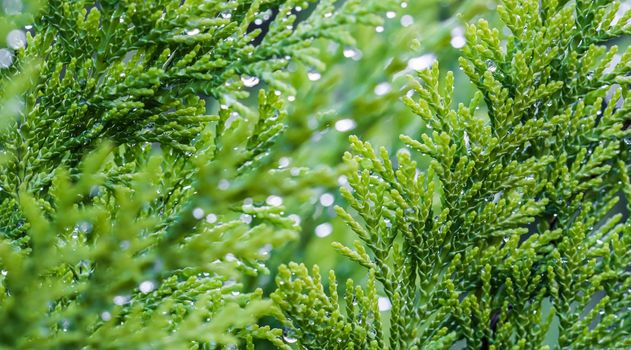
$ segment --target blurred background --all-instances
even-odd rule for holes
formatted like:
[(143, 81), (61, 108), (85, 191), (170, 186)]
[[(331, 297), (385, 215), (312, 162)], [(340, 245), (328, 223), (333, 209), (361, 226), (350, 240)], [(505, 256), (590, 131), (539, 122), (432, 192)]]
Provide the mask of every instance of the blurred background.
[[(494, 22), (496, 2), (487, 0), (451, 1), (429, 0), (397, 1), (388, 12), (381, 14), (385, 23), (380, 26), (355, 28), (353, 34), (358, 44), (350, 48), (323, 42), (313, 43), (321, 48), (320, 59), (328, 65), (325, 71), (316, 71), (299, 64), (290, 66), (290, 79), (298, 94), (288, 97), (288, 128), (270, 153), (269, 173), (289, 171), (296, 181), (264, 181), (266, 188), (254, 192), (267, 193), (267, 197), (251, 198), (255, 202), (278, 202), (280, 197), (288, 213), (300, 224), (302, 231), (299, 239), (273, 252), (268, 263), (271, 274), (249, 280), (249, 288), (262, 287), (267, 294), (275, 289), (274, 274), (279, 264), (291, 261), (302, 262), (309, 266), (318, 264), (323, 272), (333, 269), (341, 282), (349, 278), (361, 283), (366, 279), (366, 271), (335, 252), (331, 245), (335, 240), (350, 245), (357, 237), (335, 216), (334, 205), (345, 206), (337, 188), (346, 185), (342, 155), (348, 148), (348, 136), (354, 135), (371, 142), (376, 147), (385, 146), (393, 156), (401, 145), (398, 135), (405, 134), (416, 137), (427, 131), (420, 119), (412, 114), (399, 99), (408, 93), (407, 82), (416, 72), (439, 62), (442, 70), (455, 71), (457, 84), (455, 103), (468, 100), (473, 94), (473, 86), (458, 68), (459, 49), (465, 45), (464, 25), (481, 17)], [(417, 159), (420, 167), (424, 167), (428, 159)], [(307, 8), (296, 14), (306, 16), (311, 8)]]

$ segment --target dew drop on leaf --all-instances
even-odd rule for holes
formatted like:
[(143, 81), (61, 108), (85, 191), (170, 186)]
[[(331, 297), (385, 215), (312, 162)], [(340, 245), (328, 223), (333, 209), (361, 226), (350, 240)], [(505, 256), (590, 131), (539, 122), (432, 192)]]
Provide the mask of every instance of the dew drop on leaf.
[(283, 204), (283, 200), (282, 197), (274, 195), (271, 195), (266, 198), (266, 203), (271, 206), (280, 206)]
[(240, 220), (245, 223), (248, 224), (252, 222), (252, 216), (248, 214), (243, 214), (240, 216)]
[(333, 229), (331, 224), (329, 223), (322, 223), (315, 228), (315, 233), (317, 237), (323, 238), (329, 236), (332, 232)]
[(211, 213), (206, 216), (206, 221), (211, 224), (216, 222), (218, 218), (217, 219), (217, 215)]
[(109, 321), (111, 318), (111, 314), (112, 313), (106, 311), (102, 312), (100, 316), (103, 321)]
[(352, 47), (346, 47), (343, 51), (343, 53), (344, 57), (353, 59), (354, 60), (358, 60), (360, 57), (361, 59), (361, 53), (359, 50)]
[(410, 59), (408, 62), (408, 68), (415, 70), (419, 70), (417, 71), (428, 69), (433, 64), (437, 57), (433, 54), (429, 53), (430, 54), (426, 54)]
[(204, 210), (201, 208), (198, 207), (193, 210), (192, 215), (198, 220), (203, 218), (204, 216)]
[(241, 79), (245, 87), (253, 87), (257, 85), (260, 81), (258, 77), (252, 76), (245, 76), (241, 78)]
[(391, 309), (392, 307), (392, 305), (388, 297), (379, 297), (378, 300), (378, 307), (380, 311), (387, 311)]
[(374, 93), (378, 96), (382, 96), (386, 94), (392, 90), (392, 88), (390, 84), (386, 82), (383, 82), (379, 84), (374, 88)]
[(307, 75), (309, 80), (312, 81), (317, 81), (321, 78), (321, 74), (319, 72), (315, 71), (309, 71)]
[(293, 344), (297, 342), (297, 339), (296, 339), (293, 331), (287, 328), (285, 328), (283, 332), (283, 338), (287, 344)]
[(10, 67), (13, 61), (13, 55), (11, 51), (3, 48), (4, 49), (0, 49), (0, 69), (6, 68)]
[(321, 195), (319, 199), (320, 204), (325, 207), (331, 206), (334, 202), (335, 199), (333, 195), (329, 193), (325, 193)]
[(497, 67), (494, 61), (492, 60), (488, 60), (486, 61), (487, 69), (491, 72), (495, 72), (497, 69)]
[(23, 48), (26, 44), (26, 37), (25, 33), (21, 30), (17, 29), (14, 29), (7, 34), (6, 41), (9, 47), (13, 48), (14, 49), (18, 49)]
[(141, 293), (146, 294), (152, 291), (155, 287), (155, 283), (154, 283), (150, 281), (143, 281), (138, 287), (138, 291), (139, 289)]
[(406, 27), (407, 27), (411, 26), (414, 22), (414, 20), (412, 16), (408, 15), (404, 15), (403, 17), (402, 15), (400, 22), (401, 26)]
[(192, 36), (196, 35), (200, 33), (200, 30), (197, 28), (189, 30), (186, 31), (186, 33), (187, 35)]
[(354, 120), (350, 119), (340, 119), (342, 120), (338, 120), (335, 124), (335, 129), (340, 132), (344, 132), (352, 130), (356, 127), (356, 124)]

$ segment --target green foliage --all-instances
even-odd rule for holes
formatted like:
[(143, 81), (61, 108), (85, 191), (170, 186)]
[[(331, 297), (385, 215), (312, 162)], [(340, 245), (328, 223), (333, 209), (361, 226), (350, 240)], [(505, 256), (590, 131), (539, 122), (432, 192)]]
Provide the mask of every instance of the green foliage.
[[(284, 98), (295, 93), (285, 74), (290, 62), (301, 62), (315, 69), (324, 69), (312, 42), (320, 39), (354, 45), (347, 28), (351, 24), (377, 25), (381, 19), (375, 15), (386, 3), (352, 0), (336, 6), (334, 1), (67, 1), (53, 0), (37, 8), (32, 1), (19, 14), (4, 8), (2, 34), (28, 26), (27, 42), (13, 48), (11, 66), (0, 70), (0, 100), (2, 104), (0, 195), (0, 321), (0, 348), (7, 349), (197, 349), (230, 348), (240, 342), (252, 349), (255, 339), (263, 339), (284, 349), (281, 330), (255, 324), (261, 316), (280, 315), (261, 290), (243, 291), (243, 277), (263, 273), (271, 250), (294, 238), (299, 228), (278, 203), (265, 204), (271, 184), (290, 178), (286, 171), (261, 181), (269, 168), (268, 151), (284, 128)], [(247, 100), (250, 89), (263, 82), (257, 101)], [(309, 12), (298, 19), (299, 8)], [(299, 177), (292, 186), (302, 187)]]
[[(366, 290), (347, 284), (346, 310), (338, 299), (333, 274), (329, 293), (324, 292), (317, 267), (310, 276), (304, 266), (282, 267), (277, 279), (278, 290), (272, 296), (284, 313), (283, 321), (302, 348), (353, 349), (447, 349), (465, 346), (472, 349), (629, 348), (630, 224), (616, 204), (623, 198), (629, 204), (629, 113), (631, 104), (627, 98), (631, 60), (630, 48), (614, 61), (617, 49), (610, 41), (630, 33), (629, 12), (616, 19), (620, 3), (605, 1), (506, 1), (496, 9), (510, 33), (504, 35), (483, 20), (467, 27), (461, 66), (478, 91), (468, 104), (453, 105), (454, 74), (441, 75), (437, 65), (418, 74), (421, 81), (410, 80), (411, 94), (402, 101), (427, 124), (429, 132), (416, 139), (405, 135), (400, 138), (408, 147), (391, 156), (385, 148), (375, 151), (371, 145), (351, 136), (352, 153), (345, 154), (350, 188), (340, 189), (352, 211), (337, 207), (337, 212), (359, 238), (352, 248), (335, 243), (337, 250), (370, 271)], [(375, 280), (386, 298), (382, 309), (392, 308), (384, 322), (380, 320)], [(418, 169), (419, 160), (429, 160), (428, 169)]]
[[(612, 349), (631, 347), (630, 253), (631, 167), (628, 86), (631, 81), (630, 14), (616, 1), (504, 0), (497, 8), (491, 0), (342, 0), (294, 0), (76, 1), (0, 0), (0, 337), (0, 349), (257, 349)], [(322, 279), (320, 268), (289, 261), (314, 260), (333, 267), (337, 259), (309, 236), (323, 225), (339, 241), (332, 245), (347, 260)], [(334, 196), (316, 198), (339, 182), (343, 206), (333, 208)], [(462, 44), (461, 71), (441, 73), (435, 59), (451, 69)], [(406, 80), (406, 74), (418, 66), (431, 66)], [(351, 128), (350, 148), (339, 165)], [(460, 28), (480, 15), (488, 19)], [(346, 231), (358, 238), (349, 245)]]

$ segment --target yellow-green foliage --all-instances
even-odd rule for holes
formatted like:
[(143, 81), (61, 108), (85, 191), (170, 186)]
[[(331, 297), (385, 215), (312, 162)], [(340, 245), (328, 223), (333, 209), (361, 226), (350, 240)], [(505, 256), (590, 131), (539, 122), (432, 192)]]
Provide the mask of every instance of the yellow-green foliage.
[[(315, 70), (324, 68), (311, 44), (319, 38), (353, 46), (348, 24), (380, 24), (377, 14), (387, 2), (350, 0), (336, 7), (335, 1), (266, 0), (88, 1), (2, 1), (2, 39), (11, 31), (27, 32), (27, 43), (11, 43), (11, 63), (0, 70), (1, 131), (0, 222), (0, 349), (208, 349), (234, 347), (239, 342), (253, 348), (253, 339), (265, 339), (283, 349), (282, 330), (255, 325), (259, 317), (279, 313), (269, 300), (263, 300), (261, 290), (243, 291), (243, 277), (264, 272), (270, 250), (295, 237), (298, 227), (281, 206), (267, 205), (260, 200), (270, 194), (266, 185), (276, 180), (265, 178), (269, 148), (284, 128), (284, 100), (295, 92), (285, 77), (289, 62), (301, 62)], [(247, 99), (250, 89), (265, 84), (257, 99)], [(294, 187), (301, 187), (300, 179), (291, 179)], [(309, 12), (298, 19), (299, 8)], [(287, 180), (288, 171), (275, 176)]]

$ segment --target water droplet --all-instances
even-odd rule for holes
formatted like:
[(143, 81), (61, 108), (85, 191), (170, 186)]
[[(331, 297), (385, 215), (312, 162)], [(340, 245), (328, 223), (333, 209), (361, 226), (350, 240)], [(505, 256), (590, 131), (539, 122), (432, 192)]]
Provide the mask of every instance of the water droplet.
[(119, 305), (119, 306), (122, 305), (126, 304), (128, 301), (128, 297), (123, 296), (121, 295), (117, 295), (119, 296), (115, 296), (113, 299), (114, 304)]
[(144, 294), (146, 294), (154, 290), (155, 286), (154, 282), (150, 281), (143, 281), (139, 286), (139, 290)]
[(361, 52), (358, 50), (352, 47), (346, 47), (343, 51), (343, 53), (344, 57), (354, 59), (352, 60), (357, 60), (361, 58)]
[(320, 204), (325, 207), (331, 206), (334, 202), (335, 199), (333, 195), (329, 193), (325, 193), (321, 195), (319, 199)]
[[(228, 118), (226, 119), (225, 124), (225, 129), (228, 129), (232, 124), (235, 120), (239, 118), (239, 114), (236, 112), (231, 112)], [(234, 149), (237, 150), (237, 148)]]
[(494, 61), (492, 60), (488, 60), (486, 61), (487, 69), (491, 72), (495, 72), (497, 69), (497, 67)]
[(264, 20), (268, 20), (270, 19), (272, 15), (272, 11), (271, 9), (267, 9), (267, 10), (261, 13), (262, 16)]
[(386, 94), (392, 90), (392, 88), (390, 84), (386, 82), (383, 82), (379, 84), (374, 88), (374, 93), (378, 96), (382, 96)]
[(356, 124), (354, 120), (350, 119), (340, 119), (342, 120), (338, 120), (335, 124), (335, 129), (340, 132), (344, 132), (349, 131), (355, 128)]
[(124, 241), (121, 241), (119, 245), (122, 250), (125, 250), (129, 248), (130, 244), (131, 243), (127, 240), (122, 240)]
[(217, 215), (211, 213), (206, 216), (206, 221), (211, 224), (216, 222), (218, 219)]
[(316, 81), (320, 79), (321, 78), (321, 74), (319, 72), (315, 71), (309, 71), (307, 75), (309, 80), (312, 81)]
[(433, 54), (429, 53), (410, 59), (408, 62), (408, 68), (419, 71), (422, 70), (428, 69), (433, 64), (437, 57)]
[(65, 319), (61, 321), (62, 330), (63, 332), (67, 332), (70, 325), (70, 321), (66, 319)]
[(470, 140), (467, 132), (465, 131), (463, 134), (463, 138), (467, 152), (470, 152)]
[(379, 310), (383, 312), (386, 311), (390, 310), (392, 307), (392, 305), (388, 297), (379, 297), (378, 300), (378, 306)]
[(454, 36), (452, 37), (450, 42), (451, 46), (457, 49), (459, 49), (465, 46), (466, 44), (466, 40), (464, 36), (458, 35), (460, 36)]
[(197, 28), (193, 28), (195, 29), (187, 30), (186, 33), (187, 35), (192, 36), (196, 35), (200, 33), (200, 30)]
[(315, 228), (315, 232), (316, 236), (321, 238), (329, 236), (332, 232), (333, 229), (331, 224), (329, 223), (322, 223)]
[(283, 338), (287, 344), (293, 344), (297, 342), (297, 340), (294, 335), (292, 330), (288, 328), (285, 328), (283, 332)]
[(14, 29), (7, 34), (6, 41), (9, 47), (13, 48), (14, 49), (18, 49), (23, 48), (26, 44), (26, 37), (25, 33), (21, 30), (17, 29)]
[(292, 214), (288, 216), (291, 220), (293, 220), (296, 225), (300, 225), (301, 221), (301, 219), (299, 215), (295, 214)]
[(292, 160), (288, 157), (281, 157), (278, 162), (278, 167), (280, 168), (284, 168), (288, 167), (291, 161)]
[(241, 78), (241, 79), (243, 83), (246, 87), (252, 87), (257, 85), (260, 81), (258, 77), (254, 76), (250, 77), (251, 76), (245, 76)]
[(4, 49), (0, 49), (0, 69), (6, 68), (10, 67), (13, 61), (13, 55), (11, 51), (3, 48)]
[(252, 216), (248, 214), (243, 214), (240, 216), (240, 220), (246, 224), (250, 224), (252, 221)]
[(412, 16), (408, 15), (405, 15), (401, 17), (400, 23), (403, 27), (407, 27), (411, 26), (414, 22), (414, 20)]
[(198, 207), (193, 210), (192, 214), (195, 218), (199, 220), (203, 218), (204, 216), (204, 210), (201, 208)]
[(267, 256), (271, 251), (272, 250), (272, 246), (271, 244), (267, 244), (265, 245), (258, 250), (259, 254), (263, 256)]
[(221, 190), (227, 190), (229, 188), (230, 184), (231, 183), (228, 180), (224, 179), (221, 180), (220, 180), (218, 184), (218, 188)]
[(281, 206), (283, 202), (283, 198), (275, 195), (271, 195), (266, 198), (266, 203), (271, 206)]

